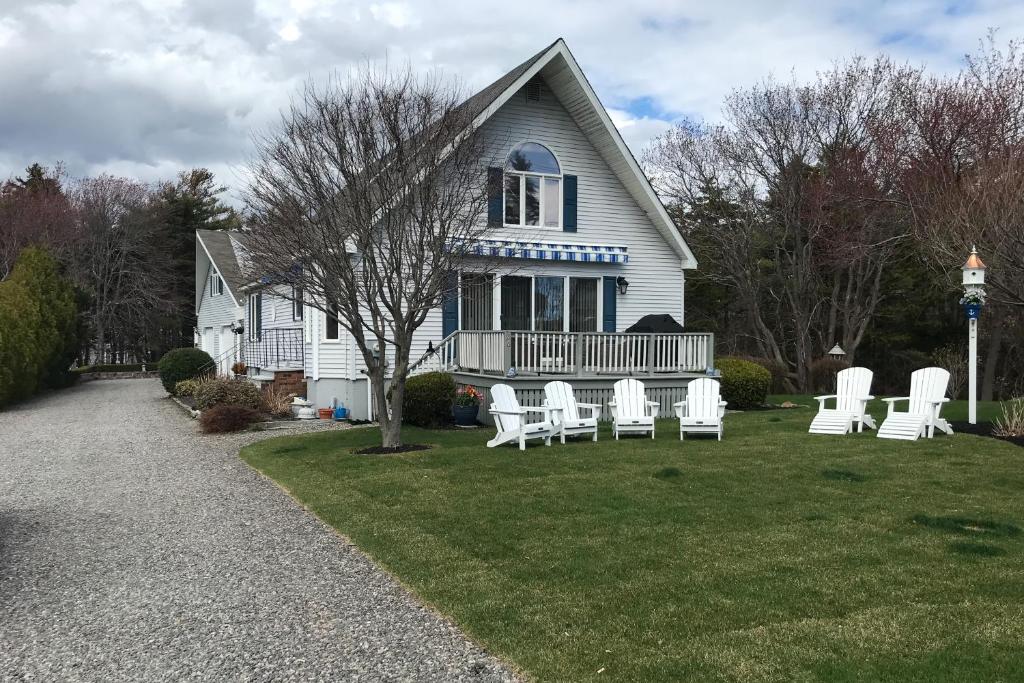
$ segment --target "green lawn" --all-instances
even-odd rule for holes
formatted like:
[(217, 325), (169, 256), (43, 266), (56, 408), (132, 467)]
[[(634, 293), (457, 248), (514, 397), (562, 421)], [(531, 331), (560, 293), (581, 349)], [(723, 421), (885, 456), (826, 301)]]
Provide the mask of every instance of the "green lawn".
[[(603, 430), (599, 443), (485, 449), (491, 431), (406, 431), (406, 441), (435, 444), (433, 450), (397, 456), (356, 456), (351, 450), (380, 441), (369, 429), (273, 439), (246, 448), (241, 457), (277, 481), (481, 643), (535, 679), (653, 681), (704, 680), (951, 681), (1020, 680), (1024, 658), (1024, 450), (1001, 441), (961, 435), (909, 443), (878, 440), (872, 432), (840, 438), (806, 435), (812, 409), (793, 409), (728, 415), (724, 442), (692, 437), (680, 444), (675, 421), (660, 422), (658, 439), (632, 438), (616, 442)], [(966, 406), (954, 403), (946, 414), (963, 420)], [(990, 420), (997, 410), (988, 404), (979, 417)]]

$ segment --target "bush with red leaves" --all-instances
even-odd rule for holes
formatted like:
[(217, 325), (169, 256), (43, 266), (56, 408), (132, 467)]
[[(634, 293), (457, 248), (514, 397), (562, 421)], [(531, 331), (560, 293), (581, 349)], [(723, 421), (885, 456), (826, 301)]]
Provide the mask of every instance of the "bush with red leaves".
[(202, 431), (206, 433), (214, 433), (233, 432), (243, 430), (252, 424), (261, 420), (261, 413), (249, 407), (231, 404), (222, 404), (202, 411), (199, 418)]

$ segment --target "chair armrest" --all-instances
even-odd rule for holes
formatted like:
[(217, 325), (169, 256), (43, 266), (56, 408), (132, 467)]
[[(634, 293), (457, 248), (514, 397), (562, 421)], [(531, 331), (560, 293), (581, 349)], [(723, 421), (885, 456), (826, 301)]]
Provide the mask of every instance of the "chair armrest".
[(509, 415), (524, 415), (528, 410), (524, 408), (520, 408), (519, 410), (500, 410), (496, 408), (492, 408), (488, 411), (490, 414)]
[(592, 417), (601, 410), (602, 406), (601, 404), (586, 403), (581, 403), (577, 402), (577, 408), (587, 410), (590, 412), (591, 417)]
[(720, 401), (718, 405), (718, 417), (720, 418), (724, 417), (725, 409), (727, 405), (727, 401)]
[(540, 413), (548, 414), (554, 412), (561, 412), (563, 408), (558, 408), (546, 406), (539, 407), (528, 407), (522, 408), (523, 413), (527, 412)]
[(684, 400), (677, 402), (673, 404), (673, 407), (682, 407), (686, 405), (687, 401), (688, 400)]
[(834, 395), (829, 395), (815, 396), (814, 399), (818, 401), (821, 401), (826, 400), (832, 398), (837, 398), (837, 395), (832, 394)]
[(652, 401), (645, 401), (646, 406), (648, 410), (649, 416), (653, 418), (658, 416), (660, 409), (660, 403)]
[(884, 402), (891, 404), (898, 401), (909, 401), (911, 397), (890, 397), (880, 399)]

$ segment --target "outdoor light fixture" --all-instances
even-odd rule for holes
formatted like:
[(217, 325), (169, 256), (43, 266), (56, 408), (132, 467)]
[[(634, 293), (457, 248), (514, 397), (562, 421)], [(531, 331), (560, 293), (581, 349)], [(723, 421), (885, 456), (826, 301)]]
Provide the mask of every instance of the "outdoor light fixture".
[(630, 282), (622, 276), (618, 276), (616, 279), (616, 284), (620, 293), (623, 295), (625, 295), (629, 286)]

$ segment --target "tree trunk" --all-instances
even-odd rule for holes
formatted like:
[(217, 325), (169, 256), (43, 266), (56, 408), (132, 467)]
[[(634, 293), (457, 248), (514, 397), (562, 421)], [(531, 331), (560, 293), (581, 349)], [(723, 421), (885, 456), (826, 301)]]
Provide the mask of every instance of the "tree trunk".
[(1003, 327), (1001, 324), (997, 324), (992, 331), (990, 336), (987, 350), (984, 357), (984, 366), (980, 396), (980, 400), (987, 401), (993, 400), (995, 379), (1002, 339)]

